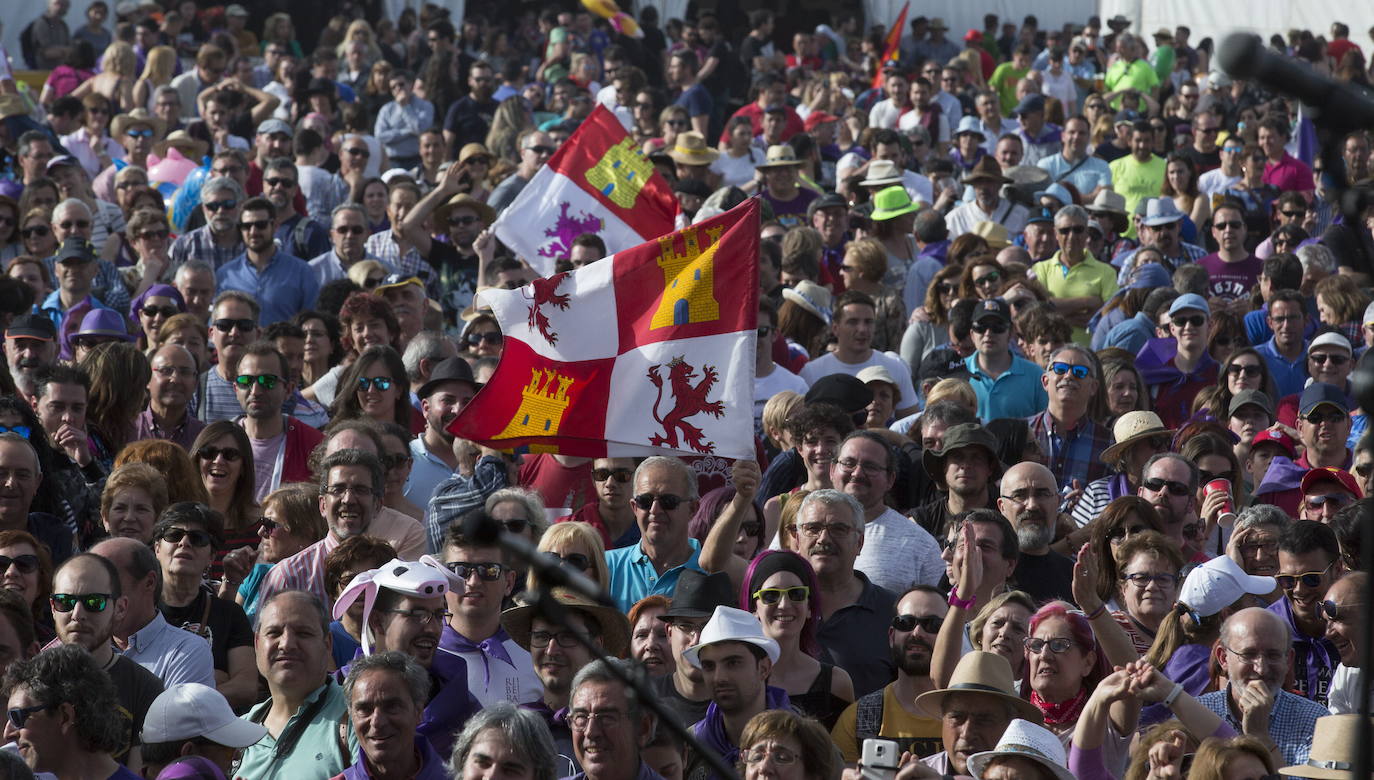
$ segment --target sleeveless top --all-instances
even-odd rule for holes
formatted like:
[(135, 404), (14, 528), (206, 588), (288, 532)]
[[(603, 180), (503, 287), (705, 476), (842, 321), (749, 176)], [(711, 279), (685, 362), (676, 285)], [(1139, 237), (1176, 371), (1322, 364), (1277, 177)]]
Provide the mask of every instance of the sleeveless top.
[(806, 692), (789, 696), (793, 708), (800, 712), (821, 722), (828, 730), (833, 728), (839, 716), (850, 703), (831, 693), (834, 665), (822, 662), (819, 672)]

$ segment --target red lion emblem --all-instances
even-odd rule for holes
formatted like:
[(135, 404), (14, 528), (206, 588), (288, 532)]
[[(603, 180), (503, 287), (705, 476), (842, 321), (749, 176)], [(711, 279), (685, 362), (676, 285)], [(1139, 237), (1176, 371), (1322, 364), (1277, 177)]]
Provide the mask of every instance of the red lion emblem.
[(568, 274), (565, 272), (546, 278), (535, 279), (531, 284), (533, 293), (528, 310), (528, 324), (530, 328), (537, 329), (550, 345), (556, 345), (559, 336), (551, 329), (549, 319), (541, 310), (545, 303), (567, 311), (570, 301), (569, 295), (556, 293), (557, 289)]
[(687, 422), (687, 418), (699, 413), (705, 413), (720, 419), (724, 412), (723, 402), (719, 401), (708, 401), (707, 397), (718, 378), (717, 369), (708, 365), (703, 366), (701, 380), (693, 385), (696, 374), (695, 368), (678, 357), (670, 361), (668, 378), (671, 392), (675, 404), (666, 415), (661, 415), (659, 410), (663, 397), (663, 379), (658, 372), (660, 365), (651, 366), (648, 370), (648, 379), (659, 389), (653, 412), (654, 419), (663, 427), (665, 435), (656, 434), (650, 437), (650, 445), (679, 448), (679, 430), (686, 447), (704, 455), (715, 452), (714, 442), (703, 440), (703, 430)]

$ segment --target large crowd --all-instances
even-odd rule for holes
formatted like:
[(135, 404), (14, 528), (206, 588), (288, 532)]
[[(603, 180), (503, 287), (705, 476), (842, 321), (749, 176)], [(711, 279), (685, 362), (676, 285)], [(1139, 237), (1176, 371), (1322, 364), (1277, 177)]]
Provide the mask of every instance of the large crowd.
[[(1124, 16), (1043, 30), (1033, 16), (954, 32), (940, 19), (864, 20), (849, 12), (818, 26), (729, 3), (686, 20), (571, 9), (473, 3), (462, 20), (431, 4), (390, 17), (375, 4), (328, 3), (318, 15), (186, 0), (96, 1), (76, 20), (64, 0), (49, 0), (0, 71), (0, 659), (6, 709), (0, 778), (616, 780), (772, 780), (1352, 778), (1361, 741), (1369, 579), (1359, 554), (1374, 502), (1374, 437), (1351, 375), (1374, 336), (1374, 189), (1368, 132), (1325, 141), (1297, 102), (1221, 72), (1184, 25), (1145, 36)], [(521, 229), (521, 191), (598, 106), (614, 114), (675, 195), (681, 226), (757, 198), (761, 211), (753, 405), (757, 457), (582, 458), (462, 440), (448, 429), (497, 369), (506, 339), (481, 290), (522, 288), (538, 275), (490, 229), (498, 217)], [(1322, 75), (1368, 90), (1370, 66), (1346, 25), (1273, 37), (1267, 46)], [(590, 231), (569, 240), (559, 271), (595, 264), (617, 249)], [(605, 595), (549, 584), (548, 566), (582, 574)]]

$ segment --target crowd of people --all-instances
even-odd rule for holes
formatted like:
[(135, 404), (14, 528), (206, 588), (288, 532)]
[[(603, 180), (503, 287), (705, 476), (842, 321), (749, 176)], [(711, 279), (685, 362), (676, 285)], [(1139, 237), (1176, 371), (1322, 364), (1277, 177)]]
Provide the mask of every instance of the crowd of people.
[[(896, 30), (847, 12), (819, 24), (726, 3), (684, 19), (601, 17), (582, 9), (473, 6), (461, 20), (430, 4), (390, 18), (374, 4), (333, 3), (308, 20), (258, 4), (97, 0), (75, 21), (65, 0), (49, 0), (0, 75), (0, 308), (0, 669), (8, 711), (0, 778), (713, 780), (724, 766), (747, 780), (970, 777), (991, 780), (1354, 777), (1369, 632), (1361, 537), (1374, 516), (1374, 438), (1351, 375), (1374, 336), (1374, 207), (1369, 133), (1352, 132), (1323, 149), (1298, 103), (1223, 73), (1185, 25), (1143, 36), (1124, 16), (1042, 29), (1034, 16), (958, 33), (924, 15)], [(753, 407), (758, 459), (577, 457), (464, 441), (448, 429), (497, 369), (506, 342), (481, 290), (522, 288), (538, 275), (490, 229), (598, 105), (614, 114), (675, 195), (682, 225), (756, 197), (761, 211)], [(1367, 90), (1371, 68), (1344, 23), (1322, 34), (1296, 29), (1268, 46), (1315, 72)], [(496, 527), (601, 588), (606, 599), (560, 585), (478, 529)], [(615, 249), (592, 231), (569, 240), (559, 271), (596, 264)]]

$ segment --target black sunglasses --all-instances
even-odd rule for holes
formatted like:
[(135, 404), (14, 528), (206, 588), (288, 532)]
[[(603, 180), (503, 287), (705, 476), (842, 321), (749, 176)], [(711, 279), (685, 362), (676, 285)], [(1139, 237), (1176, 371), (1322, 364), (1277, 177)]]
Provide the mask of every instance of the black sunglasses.
[(650, 511), (656, 501), (665, 511), (674, 511), (686, 499), (672, 494), (661, 494), (657, 495), (648, 493), (635, 496), (632, 500), (636, 507), (644, 511)]
[(1166, 489), (1170, 495), (1180, 497), (1189, 495), (1190, 491), (1188, 486), (1181, 482), (1159, 478), (1151, 478), (1142, 482), (1142, 487), (1153, 492), (1160, 492)]
[(565, 555), (550, 552), (545, 554), (554, 561), (566, 564), (580, 571), (585, 571), (590, 567), (591, 563), (589, 556), (579, 553), (573, 553)]
[(1199, 328), (1203, 327), (1207, 320), (1207, 316), (1199, 314), (1185, 317), (1176, 317), (1171, 319), (1173, 326), (1177, 328), (1182, 328), (1186, 326), (1191, 326), (1195, 328)]
[(22, 554), (12, 558), (8, 556), (0, 555), (0, 575), (9, 569), (12, 565), (16, 567), (21, 574), (30, 574), (36, 572), (39, 566), (39, 559), (36, 555), (30, 554)]
[(971, 327), (971, 331), (982, 334), (990, 331), (995, 334), (1000, 334), (1005, 333), (1009, 330), (1009, 326), (1005, 323), (998, 321), (992, 322), (984, 322), (974, 323)]
[(10, 724), (16, 729), (23, 729), (30, 715), (42, 711), (50, 709), (49, 705), (36, 705), (24, 708), (8, 708), (8, 719)]
[(85, 609), (92, 612), (104, 612), (111, 598), (110, 594), (97, 593), (77, 594), (53, 593), (49, 598), (51, 606), (54, 611), (65, 613), (72, 611), (79, 602)]
[(142, 313), (148, 316), (153, 317), (161, 316), (170, 318), (180, 313), (178, 308), (170, 305), (166, 306), (158, 306), (149, 304), (145, 304), (141, 309)]
[(614, 478), (616, 482), (622, 484), (627, 483), (633, 478), (633, 470), (626, 468), (609, 469), (607, 468), (598, 468), (592, 470), (592, 477), (595, 482), (604, 482), (609, 479)]
[(186, 529), (178, 527), (166, 528), (161, 534), (159, 538), (172, 544), (179, 544), (184, 538), (188, 538), (193, 547), (209, 547), (212, 542), (212, 537), (208, 532), (196, 529)]
[(195, 454), (198, 459), (209, 461), (213, 461), (218, 457), (223, 456), (226, 462), (235, 462), (240, 459), (241, 454), (237, 449), (229, 448), (221, 448), (209, 445), (206, 445), (197, 450)]
[(484, 342), (493, 345), (499, 345), (503, 343), (503, 334), (499, 332), (492, 331), (481, 333), (470, 333), (465, 337), (468, 344), (475, 346)]
[(217, 319), (212, 322), (215, 329), (223, 333), (227, 333), (237, 328), (240, 332), (249, 332), (256, 329), (257, 325), (256, 321), (249, 319)]
[(490, 582), (498, 579), (505, 567), (501, 563), (491, 562), (478, 563), (460, 562), (450, 562), (445, 564), (447, 568), (461, 579), (468, 580), (475, 572), (481, 580)]
[(892, 628), (900, 632), (910, 632), (919, 626), (923, 631), (929, 634), (937, 634), (944, 623), (944, 617), (932, 615), (921, 617), (908, 614), (902, 614), (894, 617), (891, 623)]

